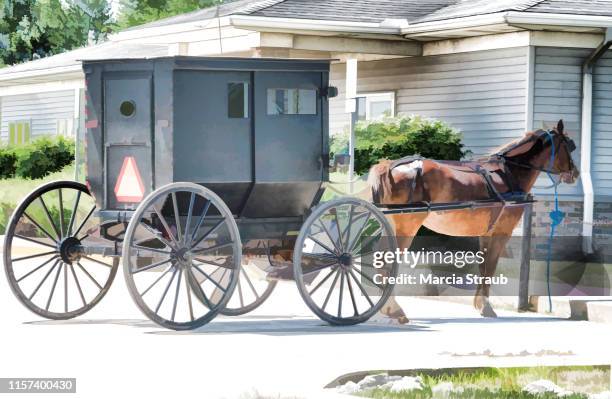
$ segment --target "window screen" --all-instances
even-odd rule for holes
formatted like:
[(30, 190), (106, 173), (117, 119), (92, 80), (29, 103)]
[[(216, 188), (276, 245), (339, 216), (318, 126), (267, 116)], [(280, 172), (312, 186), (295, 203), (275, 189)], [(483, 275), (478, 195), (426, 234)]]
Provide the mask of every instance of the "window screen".
[(315, 89), (299, 89), (293, 88), (289, 89), (283, 88), (273, 88), (267, 90), (267, 115), (289, 115), (293, 114), (312, 115), (317, 115), (317, 93)]
[(228, 83), (228, 118), (248, 118), (248, 83), (242, 82)]

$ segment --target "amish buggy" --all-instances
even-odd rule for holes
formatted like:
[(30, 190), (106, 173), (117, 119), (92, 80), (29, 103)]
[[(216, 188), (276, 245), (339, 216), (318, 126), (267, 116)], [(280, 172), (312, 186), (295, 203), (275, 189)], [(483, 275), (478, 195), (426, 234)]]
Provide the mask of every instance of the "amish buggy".
[[(373, 282), (364, 258), (374, 250), (397, 249), (396, 237), (413, 236), (422, 224), (434, 227), (447, 224), (443, 215), (450, 215), (454, 222), (466, 212), (482, 213), (473, 224), (505, 225), (506, 211), (530, 203), (529, 185), (507, 186), (475, 164), (453, 165), (436, 161), (413, 159), (375, 165), (370, 176), (374, 202), (346, 196), (325, 202), (321, 201), (329, 176), (328, 121), (328, 99), (338, 93), (329, 83), (330, 60), (207, 58), (178, 56), (149, 59), (93, 60), (83, 62), (86, 83), (85, 126), (86, 184), (70, 181), (57, 181), (43, 185), (28, 195), (14, 212), (7, 227), (3, 252), (6, 275), (14, 295), (30, 310), (44, 318), (64, 320), (83, 314), (96, 305), (109, 290), (121, 262), (130, 296), (145, 315), (160, 326), (176, 330), (193, 329), (210, 322), (217, 314), (238, 315), (252, 311), (270, 296), (278, 280), (294, 279), (304, 302), (319, 318), (335, 326), (362, 323), (380, 311), (395, 317), (401, 312), (392, 297), (393, 284)], [(533, 174), (520, 174), (518, 169), (574, 174), (563, 150), (554, 155), (554, 168), (532, 160), (550, 157), (550, 149), (570, 146), (561, 128), (546, 135), (551, 144), (546, 145), (542, 133), (518, 143), (502, 155), (509, 172), (533, 184)], [(388, 262), (376, 272), (391, 277), (398, 275), (397, 262)], [(469, 169), (480, 177), (465, 182), (460, 175)], [(503, 209), (492, 217), (492, 208)]]

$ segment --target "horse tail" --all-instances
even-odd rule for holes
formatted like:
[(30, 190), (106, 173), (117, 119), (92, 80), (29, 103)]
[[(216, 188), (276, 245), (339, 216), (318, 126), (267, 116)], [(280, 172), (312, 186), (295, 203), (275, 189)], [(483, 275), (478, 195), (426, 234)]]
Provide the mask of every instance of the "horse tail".
[(368, 185), (370, 186), (372, 193), (372, 198), (374, 203), (384, 203), (385, 199), (391, 195), (393, 183), (392, 173), (392, 161), (384, 160), (374, 165), (370, 169), (368, 177)]

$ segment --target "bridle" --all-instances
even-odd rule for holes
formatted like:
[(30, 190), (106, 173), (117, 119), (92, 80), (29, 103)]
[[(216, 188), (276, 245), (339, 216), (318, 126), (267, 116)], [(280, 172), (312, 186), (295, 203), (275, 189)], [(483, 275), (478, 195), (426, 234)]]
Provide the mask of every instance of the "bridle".
[[(553, 130), (539, 130), (538, 132), (527, 140), (520, 142), (502, 151), (495, 154), (496, 158), (502, 159), (504, 163), (528, 169), (538, 170), (547, 173), (553, 182), (555, 182), (551, 175), (559, 175), (567, 172), (563, 171), (554, 171), (554, 162), (557, 152), (555, 147)], [(548, 168), (540, 167), (515, 161), (506, 155), (513, 150), (530, 142), (538, 140), (545, 135), (544, 145), (550, 138), (551, 148), (551, 157), (549, 163)], [(557, 134), (561, 140), (561, 144), (565, 145), (569, 155), (576, 150), (576, 145), (572, 139), (563, 134)], [(569, 158), (570, 168), (570, 172), (574, 166), (571, 156)]]

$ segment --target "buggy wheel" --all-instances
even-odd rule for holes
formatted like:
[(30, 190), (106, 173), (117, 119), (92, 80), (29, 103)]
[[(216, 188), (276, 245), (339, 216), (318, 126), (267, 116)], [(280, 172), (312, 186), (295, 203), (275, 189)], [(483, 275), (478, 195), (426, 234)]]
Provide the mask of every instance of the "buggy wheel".
[(239, 316), (251, 312), (265, 302), (272, 293), (277, 284), (277, 280), (268, 280), (257, 277), (258, 267), (250, 263), (248, 264), (243, 264), (237, 286), (230, 300), (220, 312), (222, 314), (228, 316)]
[[(135, 211), (127, 228), (123, 245), (123, 263), (126, 282), (133, 300), (145, 315), (161, 326), (177, 330), (183, 330), (197, 328), (211, 321), (228, 302), (238, 281), (241, 261), (241, 244), (238, 228), (231, 212), (219, 197), (207, 188), (193, 183), (172, 183), (158, 189), (145, 198)], [(221, 276), (212, 274), (218, 269), (225, 271)]]
[(71, 181), (56, 181), (44, 185), (31, 192), (19, 205), (14, 212), (7, 227), (4, 245), (4, 268), (10, 287), (20, 302), (33, 312), (45, 318), (60, 320), (73, 318), (86, 312), (98, 303), (110, 288), (118, 267), (118, 260), (86, 255), (80, 250), (85, 246), (107, 241), (96, 237), (99, 230), (99, 225), (93, 214), (96, 208), (94, 201), (84, 184)]
[(375, 275), (388, 276), (397, 276), (398, 263), (385, 264), (382, 268), (374, 268), (371, 260), (373, 251), (395, 250), (397, 246), (393, 230), (385, 215), (373, 205), (360, 199), (350, 198), (340, 198), (320, 205), (306, 220), (296, 241), (293, 259), (295, 281), (302, 297), (308, 306), (319, 318), (333, 325), (351, 325), (365, 322), (383, 306), (393, 291), (393, 284), (375, 284)]

